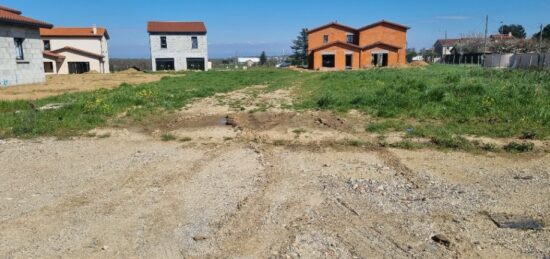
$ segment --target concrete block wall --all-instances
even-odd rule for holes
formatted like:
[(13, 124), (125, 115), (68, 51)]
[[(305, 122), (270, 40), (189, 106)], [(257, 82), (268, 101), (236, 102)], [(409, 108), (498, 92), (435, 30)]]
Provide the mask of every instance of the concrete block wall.
[[(179, 34), (176, 35), (172, 34), (165, 35), (159, 34), (154, 34), (150, 36), (151, 59), (153, 71), (156, 71), (156, 64), (155, 60), (158, 58), (174, 58), (175, 71), (183, 70), (187, 70), (187, 58), (205, 58), (205, 69), (208, 69), (208, 54), (207, 35)], [(165, 36), (167, 40), (167, 48), (165, 49), (161, 48), (161, 36)], [(198, 41), (198, 49), (192, 49), (192, 37), (197, 37)]]
[[(14, 85), (25, 84), (41, 83), (45, 81), (45, 75), (43, 65), (43, 44), (40, 37), (38, 28), (29, 27), (0, 25), (0, 87), (10, 86)], [(16, 54), (14, 38), (21, 38), (25, 39), (23, 43), (24, 60), (20, 61), (16, 60)]]

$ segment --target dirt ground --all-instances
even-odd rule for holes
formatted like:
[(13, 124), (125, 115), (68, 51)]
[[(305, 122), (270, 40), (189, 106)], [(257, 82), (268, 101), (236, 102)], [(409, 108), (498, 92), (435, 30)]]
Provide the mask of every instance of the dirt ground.
[(117, 87), (124, 83), (134, 84), (151, 82), (160, 80), (166, 74), (145, 73), (134, 71), (126, 71), (117, 73), (105, 74), (94, 73), (74, 75), (48, 75), (44, 84), (23, 85), (4, 88), (0, 88), (0, 100), (31, 100), (73, 92), (89, 91), (104, 88), (108, 89)]
[[(472, 258), (542, 258), (550, 254), (550, 154), (539, 150), (548, 143), (537, 143), (539, 151), (526, 155), (444, 152), (430, 149), (410, 150), (346, 145), (350, 140), (375, 141), (380, 138), (364, 132), (364, 124), (370, 119), (355, 112), (345, 115), (314, 111), (299, 112), (285, 109), (292, 101), (289, 89), (266, 93), (262, 87), (255, 87), (198, 101), (169, 117), (128, 128), (93, 130), (94, 137), (85, 137), (68, 140), (43, 139), (33, 140), (0, 140), (0, 258), (48, 257), (155, 258)], [(493, 214), (530, 217), (547, 227), (537, 230), (499, 228), (492, 219)], [(177, 138), (172, 141), (160, 141), (166, 133)]]

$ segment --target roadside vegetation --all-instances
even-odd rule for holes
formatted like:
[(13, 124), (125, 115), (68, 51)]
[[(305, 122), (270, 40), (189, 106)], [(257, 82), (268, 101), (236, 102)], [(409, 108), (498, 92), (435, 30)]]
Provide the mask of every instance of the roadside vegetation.
[[(66, 137), (83, 134), (96, 127), (137, 122), (146, 123), (152, 118), (175, 111), (196, 99), (257, 85), (267, 85), (267, 91), (295, 85), (295, 109), (317, 109), (344, 112), (358, 110), (370, 116), (372, 122), (364, 126), (366, 131), (383, 135), (392, 132), (402, 132), (411, 137), (427, 138), (436, 146), (452, 149), (480, 148), (487, 151), (494, 150), (492, 146), (477, 146), (464, 139), (467, 135), (516, 138), (525, 140), (546, 139), (550, 134), (550, 73), (538, 71), (489, 70), (475, 67), (441, 66), (431, 66), (427, 68), (395, 69), (384, 69), (323, 73), (307, 73), (288, 70), (258, 69), (243, 71), (212, 71), (201, 73), (186, 73), (182, 76), (166, 77), (157, 82), (136, 85), (124, 84), (115, 89), (66, 94), (33, 101), (0, 101), (0, 138), (48, 136)], [(531, 146), (520, 142), (505, 148), (511, 152), (523, 152), (531, 150)], [(421, 147), (416, 143), (407, 140), (394, 146), (412, 149)], [(40, 109), (54, 103), (62, 108), (50, 109)], [(305, 130), (295, 128), (294, 132), (298, 138)], [(164, 141), (173, 140), (165, 135)], [(361, 143), (348, 142), (349, 146)]]

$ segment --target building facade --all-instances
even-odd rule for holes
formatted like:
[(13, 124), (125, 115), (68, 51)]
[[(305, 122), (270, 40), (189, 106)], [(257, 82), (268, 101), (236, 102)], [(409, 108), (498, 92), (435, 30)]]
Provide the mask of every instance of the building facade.
[(106, 73), (110, 73), (110, 69), (108, 45), (109, 35), (106, 29), (101, 27), (91, 26), (93, 27), (76, 28), (58, 27), (51, 29), (41, 29), (40, 31), (43, 47), (44, 67), (46, 74), (77, 74), (89, 72)]
[(148, 27), (151, 55), (152, 71), (173, 70), (177, 71), (186, 70), (208, 70), (209, 66), (208, 56), (207, 33), (206, 27), (203, 22), (149, 22)]
[(24, 84), (41, 83), (45, 81), (45, 77), (42, 59), (42, 43), (40, 39), (39, 28), (49, 28), (53, 27), (51, 24), (23, 16), (21, 11), (16, 10), (6, 7), (0, 6), (0, 86), (8, 86)]
[(406, 64), (407, 32), (410, 28), (402, 25), (383, 20), (379, 22), (357, 29), (334, 22), (308, 31), (308, 48), (309, 64), (310, 68), (316, 70), (325, 69), (332, 70), (355, 69), (366, 68), (376, 66), (390, 66)]

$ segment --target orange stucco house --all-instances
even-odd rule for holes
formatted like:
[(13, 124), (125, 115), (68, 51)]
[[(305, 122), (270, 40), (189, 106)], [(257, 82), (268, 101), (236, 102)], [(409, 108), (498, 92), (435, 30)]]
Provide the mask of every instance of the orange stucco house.
[(334, 22), (308, 31), (308, 52), (310, 69), (320, 70), (321, 69), (335, 69), (337, 70), (366, 68), (376, 66), (392, 66), (406, 63), (407, 32), (410, 28), (406, 26), (383, 20), (357, 29)]

